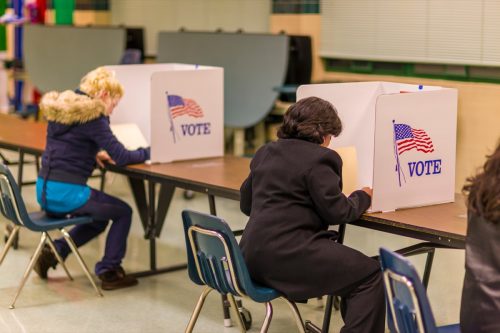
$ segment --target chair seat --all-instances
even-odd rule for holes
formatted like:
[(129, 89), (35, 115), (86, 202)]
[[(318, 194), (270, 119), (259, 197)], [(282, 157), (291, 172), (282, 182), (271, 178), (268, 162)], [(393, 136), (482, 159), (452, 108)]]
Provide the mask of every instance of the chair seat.
[(275, 289), (258, 284), (252, 280), (241, 250), (229, 225), (223, 220), (215, 216), (184, 209), (182, 216), (188, 261), (189, 276), (194, 283), (206, 286), (200, 297), (186, 329), (185, 333), (191, 333), (207, 296), (211, 290), (216, 290), (227, 297), (232, 309), (235, 313), (241, 332), (246, 332), (252, 322), (248, 311), (237, 304), (234, 296), (246, 296), (256, 302), (265, 303), (266, 311), (266, 316), (260, 331), (267, 332), (272, 318), (272, 300), (279, 298), (286, 302), (292, 311), (295, 320), (300, 332), (304, 333), (304, 325), (296, 305), (281, 294)]
[(438, 333), (460, 333), (460, 328), (459, 324), (451, 324), (453, 325), (449, 325), (438, 327), (437, 328)]
[(62, 228), (73, 225), (89, 223), (93, 221), (91, 217), (87, 216), (70, 217), (68, 218), (65, 217), (59, 218), (48, 217), (44, 211), (39, 211), (37, 212), (29, 213), (29, 217), (36, 226), (31, 230), (40, 231), (48, 231)]
[(257, 302), (261, 303), (265, 302), (269, 302), (281, 296), (282, 296), (277, 290), (267, 287), (265, 287), (256, 283), (252, 281), (253, 286), (253, 290), (245, 290), (245, 293), (246, 291), (248, 297)]

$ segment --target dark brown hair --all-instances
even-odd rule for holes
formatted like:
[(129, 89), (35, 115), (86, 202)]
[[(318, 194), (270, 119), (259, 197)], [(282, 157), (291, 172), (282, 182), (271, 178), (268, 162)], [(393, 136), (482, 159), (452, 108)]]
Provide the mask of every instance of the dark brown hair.
[(286, 112), (281, 126), (278, 131), (277, 136), (282, 139), (293, 138), (309, 141), (315, 143), (322, 144), (325, 136), (330, 134), (336, 137), (342, 132), (342, 124), (340, 119), (334, 106), (329, 102), (320, 98), (314, 97), (308, 97), (299, 101), (291, 106)]
[(468, 178), (466, 184), (463, 189), (463, 193), (468, 194), (468, 209), (472, 211), (475, 214), (493, 223), (498, 224), (500, 223), (500, 142), (499, 142), (496, 149), (487, 159), (481, 172), (475, 176)]

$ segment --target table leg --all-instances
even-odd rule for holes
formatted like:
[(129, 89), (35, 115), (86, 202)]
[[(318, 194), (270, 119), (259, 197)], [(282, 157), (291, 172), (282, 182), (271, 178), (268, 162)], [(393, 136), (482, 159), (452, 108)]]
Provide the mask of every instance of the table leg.
[(7, 165), (10, 165), (11, 163), (0, 151), (0, 158), (2, 162), (3, 163)]
[(156, 232), (155, 234), (158, 238), (162, 230), (167, 213), (175, 191), (175, 186), (167, 184), (161, 184), (159, 194), (157, 205), (156, 214), (156, 227), (155, 225)]
[(328, 332), (329, 330), (330, 323), (332, 311), (333, 303), (333, 297), (335, 296), (329, 295), (327, 297), (327, 301), (326, 303), (324, 316), (322, 328), (322, 332)]
[(156, 262), (156, 218), (155, 205), (156, 201), (155, 194), (155, 183), (149, 179), (148, 184), (148, 189), (149, 207), (148, 211), (149, 215), (148, 224), (148, 233), (150, 244), (150, 268), (153, 272), (157, 269)]
[(136, 207), (138, 211), (143, 228), (145, 232), (145, 238), (147, 239), (149, 238), (148, 223), (148, 204), (145, 191), (145, 187), (144, 180), (130, 177), (128, 177), (128, 181), (131, 188), (132, 193)]
[[(322, 328), (321, 332), (328, 332), (329, 330), (334, 301), (333, 297), (337, 297), (338, 296), (328, 295), (327, 298), (327, 302), (325, 307), (325, 311)], [(339, 225), (337, 242), (341, 244), (343, 244), (346, 228), (346, 224), (342, 224), (340, 225)], [(311, 323), (309, 325), (315, 326)]]
[(435, 248), (433, 248), (427, 253), (427, 257), (424, 272), (422, 282), (425, 288), (427, 289), (430, 277), (431, 270), (435, 253)]
[(24, 150), (23, 152), (20, 148), (19, 153), (18, 172), (17, 182), (18, 184), (19, 190), (21, 193), (22, 189), (23, 181), (22, 182), (23, 176), (24, 157)]
[(156, 238), (160, 235), (168, 209), (176, 187), (168, 184), (161, 184), (159, 194), (158, 201), (156, 197), (155, 187), (156, 183), (152, 181), (148, 181), (147, 187), (148, 191), (148, 196), (146, 196), (145, 182), (141, 179), (129, 177), (128, 179), (144, 231), (144, 237), (149, 240), (150, 256), (150, 269), (145, 271), (130, 274), (137, 277), (142, 277), (170, 272), (185, 269), (187, 264), (182, 264), (174, 265), (162, 268), (157, 268), (156, 253)]

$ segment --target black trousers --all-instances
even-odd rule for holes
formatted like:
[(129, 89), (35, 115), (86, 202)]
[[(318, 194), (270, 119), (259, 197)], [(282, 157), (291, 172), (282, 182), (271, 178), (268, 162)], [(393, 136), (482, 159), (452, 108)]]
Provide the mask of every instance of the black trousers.
[(340, 306), (341, 314), (345, 324), (340, 333), (385, 333), (385, 323), (386, 309), (382, 270), (380, 270), (362, 280), (352, 284), (349, 286), (333, 293), (341, 297), (341, 302)]

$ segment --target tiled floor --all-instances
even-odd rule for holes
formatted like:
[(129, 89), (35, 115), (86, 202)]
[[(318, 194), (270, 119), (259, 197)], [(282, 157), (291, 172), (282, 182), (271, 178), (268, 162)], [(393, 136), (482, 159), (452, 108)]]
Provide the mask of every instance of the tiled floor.
[[(33, 332), (61, 333), (66, 332), (145, 332), (183, 332), (202, 289), (190, 282), (186, 270), (141, 279), (137, 287), (104, 293), (104, 298), (97, 297), (73, 257), (68, 258), (69, 268), (75, 278), (73, 282), (69, 281), (60, 267), (55, 271), (49, 271), (49, 281), (43, 281), (34, 274), (30, 277), (13, 311), (8, 308), (26, 266), (37, 242), (37, 235), (22, 230), (19, 250), (9, 252), (0, 269), (0, 333)], [(459, 250), (437, 250), (430, 282), (429, 295), (436, 319), (439, 324), (458, 322), (461, 289), (464, 272), (464, 252)], [(184, 262), (185, 256), (180, 214), (183, 208), (188, 208), (208, 212), (208, 201), (205, 195), (198, 194), (191, 200), (184, 200), (182, 191), (178, 190), (169, 211), (163, 232), (158, 242), (158, 266)], [(370, 255), (376, 254), (378, 247), (382, 245), (395, 249), (414, 244), (414, 240), (356, 227), (348, 226), (345, 243)], [(142, 228), (136, 213), (134, 216), (133, 229), (130, 236), (127, 256), (123, 266), (128, 270), (135, 271), (147, 269), (149, 262), (148, 243), (143, 239)], [(223, 328), (220, 298), (214, 293), (209, 296), (194, 332), (239, 332), (237, 327)], [(294, 322), (286, 305), (278, 301), (274, 305), (274, 314), (270, 332), (295, 332)], [(235, 228), (243, 228), (246, 218), (238, 211), (238, 203), (230, 200), (216, 199), (218, 214), (223, 217)], [(125, 179), (117, 175), (109, 175), (107, 185), (107, 191), (133, 204)], [(104, 236), (81, 248), (81, 253), (91, 269), (103, 251)], [(304, 318), (320, 324), (323, 314), (322, 309), (316, 301), (298, 306)], [(258, 332), (264, 316), (264, 306), (244, 300), (244, 306), (252, 312), (254, 324), (250, 332)], [(23, 188), (23, 194), (31, 210), (37, 209), (33, 185)], [(334, 312), (330, 332), (338, 332), (342, 324), (339, 312)], [(415, 265), (422, 271), (424, 258), (414, 258)], [(34, 177), (32, 167), (27, 167), (27, 177)], [(0, 234), (6, 222), (0, 217)], [(8, 157), (16, 157), (8, 153)]]

